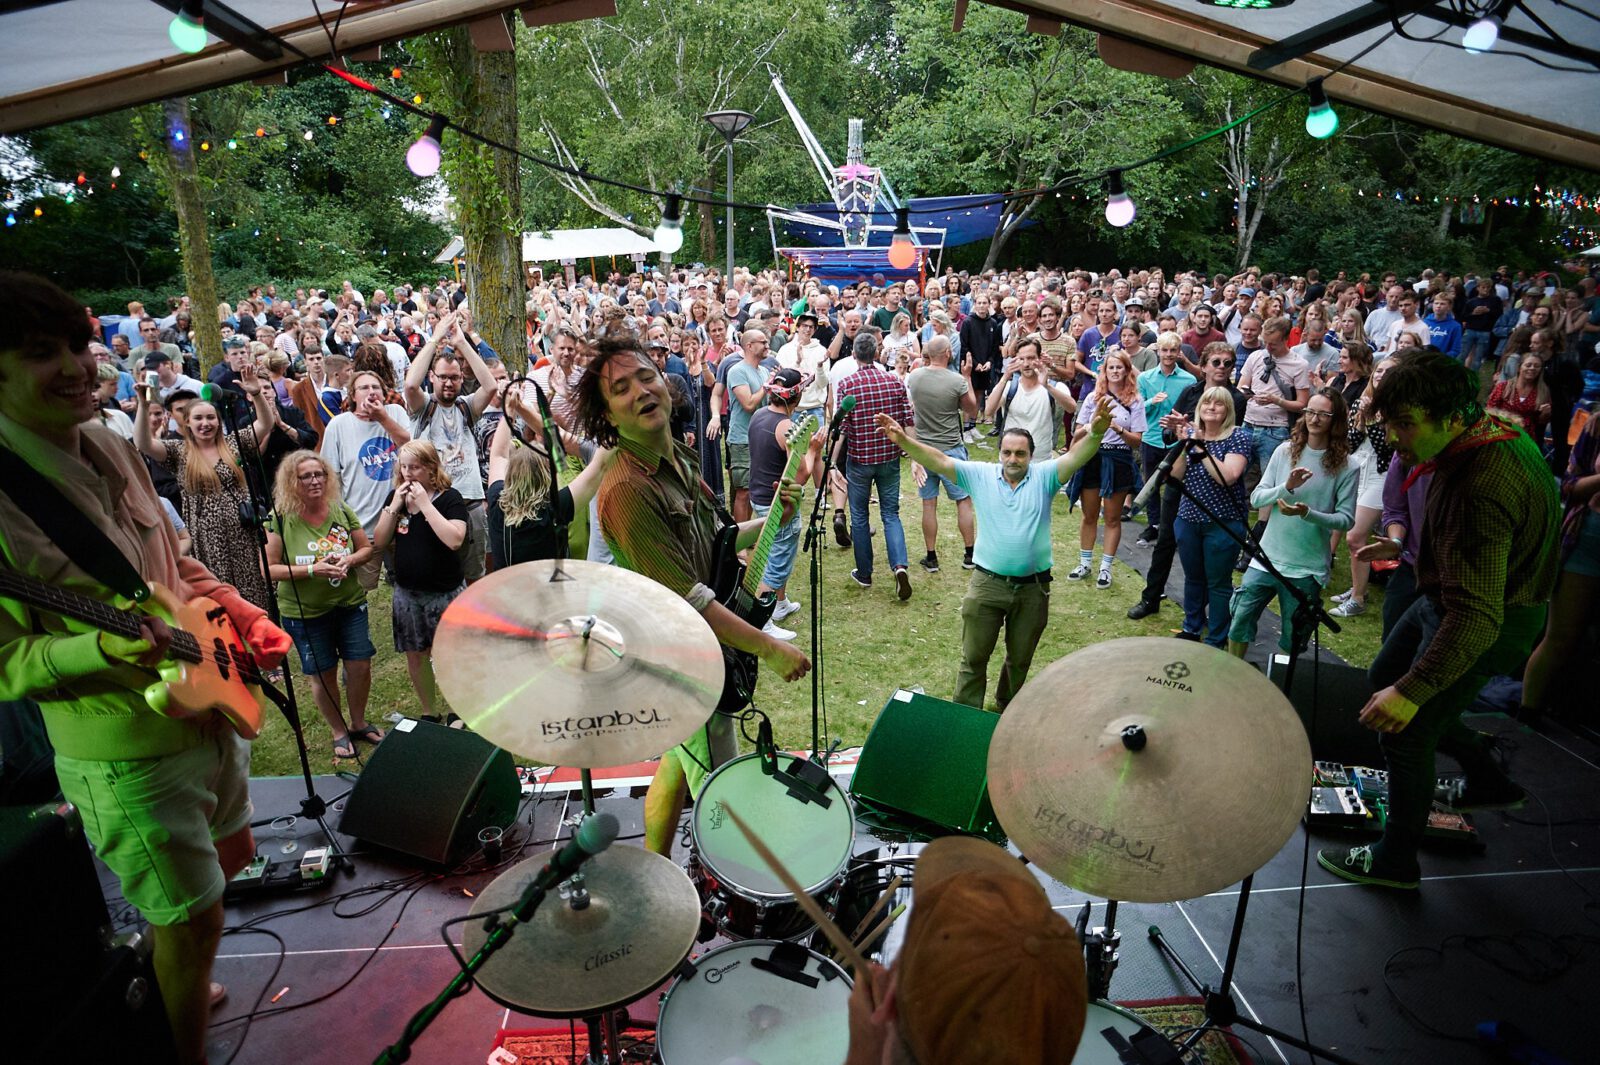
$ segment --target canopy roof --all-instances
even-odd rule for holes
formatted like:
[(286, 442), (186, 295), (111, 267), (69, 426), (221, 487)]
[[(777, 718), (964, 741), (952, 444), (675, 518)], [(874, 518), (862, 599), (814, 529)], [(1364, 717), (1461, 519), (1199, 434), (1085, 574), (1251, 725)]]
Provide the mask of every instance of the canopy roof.
[[(916, 227), (942, 230), (942, 246), (955, 246), (988, 239), (994, 234), (1003, 207), (991, 194), (918, 198), (906, 201), (913, 212), (909, 221)], [(783, 225), (789, 236), (823, 246), (843, 246), (843, 232), (839, 229), (809, 223), (803, 220), (785, 219)], [(880, 205), (873, 213), (871, 221), (876, 230), (874, 239), (887, 247), (896, 221), (895, 216)], [(831, 203), (802, 204), (794, 210), (798, 213), (839, 221), (839, 210)]]
[(447, 26), (469, 24), (480, 49), (509, 48), (511, 36), (488, 19), (518, 7), (528, 25), (539, 26), (615, 14), (615, 0), (380, 0), (321, 0), (319, 16), (316, 0), (203, 0), (209, 46), (194, 56), (176, 51), (167, 33), (179, 0), (21, 0), (0, 9), (0, 133), (16, 132), (278, 73), (306, 60), (271, 39), (275, 34), (312, 57), (324, 59), (332, 54), (329, 35), (337, 18), (338, 53), (362, 60), (362, 50)]
[[(525, 232), (522, 236), (523, 262), (546, 262), (606, 256), (627, 256), (655, 254), (662, 251), (652, 239), (623, 228), (586, 228), (541, 232)], [(462, 254), (465, 241), (457, 235), (435, 257), (434, 262), (445, 263)]]
[(896, 268), (888, 262), (888, 246), (851, 249), (840, 247), (825, 248), (791, 247), (777, 249), (780, 255), (805, 266), (810, 277), (827, 282), (853, 282), (867, 281), (875, 284), (918, 277), (926, 262), (927, 249), (917, 248), (917, 259), (910, 268)]
[[(1222, 8), (1194, 0), (989, 0), (993, 5), (1030, 14), (1030, 27), (1046, 33), (1065, 22), (1290, 86), (1300, 86), (1360, 54), (1350, 67), (1326, 80), (1325, 87), (1335, 106), (1341, 101), (1522, 152), (1600, 171), (1600, 23), (1595, 0), (1523, 0), (1509, 13), (1494, 51), (1474, 56), (1457, 47), (1466, 20), (1448, 0), (1304, 0), (1271, 10)], [(1413, 16), (1403, 23), (1406, 35), (1435, 42), (1392, 36), (1362, 56), (1364, 51), (1393, 29), (1390, 13)], [(1530, 11), (1566, 42), (1551, 45)], [(1561, 69), (1548, 69), (1516, 54), (1520, 51)], [(968, 5), (957, 0), (958, 21)]]

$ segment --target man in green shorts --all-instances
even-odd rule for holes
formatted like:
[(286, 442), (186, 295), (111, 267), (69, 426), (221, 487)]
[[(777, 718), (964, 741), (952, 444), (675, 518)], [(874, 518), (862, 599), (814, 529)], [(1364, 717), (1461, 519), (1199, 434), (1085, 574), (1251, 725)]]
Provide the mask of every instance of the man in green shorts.
[[(713, 497), (701, 478), (695, 449), (672, 440), (671, 403), (665, 379), (637, 340), (624, 336), (600, 341), (577, 391), (578, 420), (585, 437), (617, 452), (596, 493), (600, 528), (619, 566), (649, 577), (685, 598), (704, 618), (722, 644), (758, 656), (788, 682), (803, 678), (812, 666), (803, 651), (748, 624), (715, 600), (712, 549), (718, 523)], [(738, 753), (733, 719), (719, 712), (692, 739), (664, 754), (645, 799), (645, 847), (669, 857), (687, 793), (697, 794), (707, 774)], [(759, 537), (762, 518), (740, 523), (739, 547), (751, 546)], [(785, 481), (779, 492), (782, 507), (798, 506), (800, 487)]]
[[(253, 857), (248, 790), (249, 745), (215, 712), (189, 718), (166, 717), (151, 710), (143, 695), (174, 636), (161, 619), (141, 617), (139, 636), (115, 635), (0, 597), (0, 699), (34, 698), (42, 709), (63, 794), (81, 813), (86, 832), (102, 861), (118, 876), (124, 897), (152, 924), (156, 975), (182, 1065), (204, 1061), (210, 1004), (221, 992), (209, 977), (223, 927), (224, 885)], [(0, 272), (0, 287), (12, 297), (13, 317), (0, 349), (0, 444), (52, 484), (82, 519), (110, 541), (146, 583), (160, 583), (182, 601), (204, 595), (219, 602), (262, 666), (275, 666), (292, 646), (286, 633), (193, 558), (182, 557), (143, 463), (121, 438), (98, 424), (83, 426), (95, 411), (96, 366), (83, 306), (50, 282), (26, 273)], [(0, 566), (107, 603), (114, 595), (72, 562), (0, 484)]]
[(962, 604), (962, 659), (957, 676), (953, 701), (982, 709), (986, 686), (987, 666), (1003, 626), (1006, 632), (1006, 653), (996, 692), (996, 705), (1003, 711), (1025, 681), (1031, 660), (1048, 619), (1052, 558), (1050, 535), (1051, 507), (1071, 475), (1095, 454), (1113, 415), (1111, 399), (1103, 397), (1086, 436), (1060, 457), (1033, 463), (1034, 441), (1026, 429), (1005, 429), (1000, 439), (1000, 464), (959, 461), (917, 440), (885, 413), (877, 416), (878, 428), (930, 473), (949, 478), (971, 495), (979, 525), (973, 555), (976, 566)]

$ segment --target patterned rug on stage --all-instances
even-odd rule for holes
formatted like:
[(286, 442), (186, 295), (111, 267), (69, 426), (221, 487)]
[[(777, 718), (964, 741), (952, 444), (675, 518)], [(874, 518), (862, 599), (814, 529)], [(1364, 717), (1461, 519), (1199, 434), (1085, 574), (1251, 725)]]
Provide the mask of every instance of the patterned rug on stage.
[[(488, 1060), (495, 1065), (566, 1065), (581, 1060), (587, 1049), (586, 1034), (580, 1026), (574, 1029), (563, 1027), (533, 1030), (501, 1030)], [(1117, 1004), (1136, 1015), (1145, 1023), (1169, 1036), (1186, 1033), (1205, 1021), (1203, 1003), (1196, 997), (1125, 1002)], [(1194, 1065), (1245, 1065), (1252, 1061), (1237, 1038), (1224, 1031), (1212, 1031), (1197, 1045), (1198, 1055), (1187, 1059)], [(654, 1032), (633, 1028), (623, 1034), (624, 1050), (638, 1043), (652, 1041)]]
[[(586, 1033), (581, 1024), (572, 1028), (566, 1027), (526, 1030), (500, 1030), (488, 1059), (494, 1065), (570, 1065), (575, 1061), (582, 1061), (588, 1047)], [(631, 1054), (629, 1049), (642, 1042), (653, 1042), (654, 1032), (645, 1029), (629, 1028), (621, 1038), (626, 1060), (648, 1060), (648, 1048), (638, 1055)]]
[[(1170, 1037), (1182, 1032), (1186, 1034), (1205, 1022), (1204, 1003), (1199, 998), (1183, 997), (1179, 998), (1122, 1002), (1117, 1004), (1138, 1016), (1143, 1022)], [(1245, 1065), (1255, 1059), (1247, 1055), (1241, 1042), (1226, 1030), (1212, 1030), (1197, 1044), (1198, 1056), (1191, 1055), (1187, 1060), (1198, 1065)]]

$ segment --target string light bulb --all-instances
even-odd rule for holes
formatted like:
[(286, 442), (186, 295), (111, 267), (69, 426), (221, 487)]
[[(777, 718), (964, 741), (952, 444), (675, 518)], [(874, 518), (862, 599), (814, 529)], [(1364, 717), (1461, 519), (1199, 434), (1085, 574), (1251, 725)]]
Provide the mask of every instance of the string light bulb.
[(669, 256), (680, 250), (684, 240), (681, 222), (681, 196), (677, 193), (667, 193), (660, 223), (653, 232), (653, 240), (660, 252)]
[(226, 147), (230, 150), (235, 150), (238, 146), (237, 140), (234, 138), (229, 138), (226, 143)]
[(896, 209), (896, 226), (888, 252), (888, 263), (896, 269), (903, 270), (908, 269), (915, 264), (917, 255), (909, 227), (909, 208), (904, 205)]
[(198, 53), (206, 47), (208, 36), (204, 26), (202, 0), (182, 0), (174, 17), (168, 27), (169, 38), (174, 46), (181, 51), (188, 54)]
[(1108, 176), (1108, 186), (1109, 196), (1105, 210), (1105, 216), (1108, 223), (1116, 228), (1124, 228), (1133, 222), (1137, 213), (1135, 204), (1124, 190), (1121, 169), (1113, 169)]
[(111, 169), (110, 176), (115, 179), (120, 177), (122, 173), (119, 166), (113, 166)]
[(411, 172), (420, 177), (431, 177), (437, 173), (442, 163), (442, 149), (441, 140), (446, 122), (445, 116), (436, 113), (431, 117), (426, 132), (411, 145), (406, 154), (406, 165)]
[(1461, 42), (1463, 48), (1470, 54), (1481, 54), (1491, 51), (1497, 42), (1502, 20), (1498, 13), (1492, 13), (1474, 21), (1464, 30)]
[(1305, 122), (1306, 133), (1315, 139), (1324, 140), (1334, 135), (1339, 127), (1339, 117), (1330, 104), (1324, 89), (1322, 78), (1314, 78), (1307, 84), (1306, 89), (1310, 105)]

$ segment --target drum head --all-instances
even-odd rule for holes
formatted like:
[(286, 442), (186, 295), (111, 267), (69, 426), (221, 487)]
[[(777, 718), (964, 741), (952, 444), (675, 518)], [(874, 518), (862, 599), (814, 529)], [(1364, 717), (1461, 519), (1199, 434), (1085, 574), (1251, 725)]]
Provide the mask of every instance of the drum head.
[(832, 800), (828, 807), (794, 798), (783, 783), (762, 773), (759, 755), (746, 755), (728, 762), (709, 777), (694, 807), (692, 826), (693, 844), (703, 865), (724, 885), (756, 899), (784, 899), (793, 898), (725, 813), (721, 804), (731, 805), (773, 851), (810, 895), (820, 891), (842, 874), (854, 845), (854, 817), (849, 799), (830, 777), (825, 794)]
[[(678, 978), (662, 1002), (657, 1029), (657, 1047), (664, 1065), (719, 1065), (726, 1062), (754, 1065), (842, 1065), (849, 1051), (848, 1003), (853, 983), (840, 967), (811, 950), (772, 941), (750, 940), (717, 948), (698, 959), (694, 976)], [(769, 958), (779, 946), (804, 953), (803, 975), (815, 981), (815, 986), (759, 968), (751, 962)]]
[(1104, 1034), (1108, 1030), (1113, 1030), (1129, 1040), (1137, 1034), (1151, 1028), (1130, 1011), (1106, 1002), (1090, 1002), (1087, 1008), (1082, 1037), (1077, 1051), (1073, 1058), (1073, 1065), (1118, 1065), (1123, 1060)]

